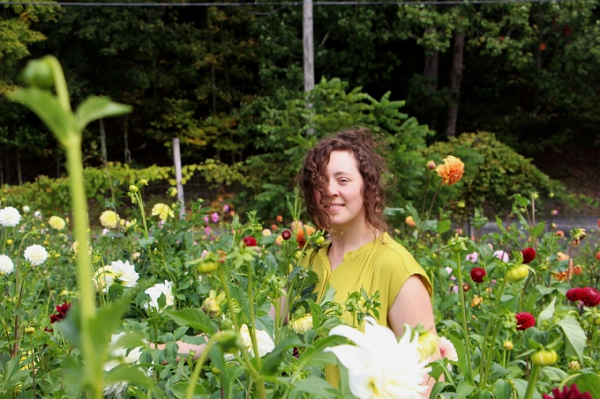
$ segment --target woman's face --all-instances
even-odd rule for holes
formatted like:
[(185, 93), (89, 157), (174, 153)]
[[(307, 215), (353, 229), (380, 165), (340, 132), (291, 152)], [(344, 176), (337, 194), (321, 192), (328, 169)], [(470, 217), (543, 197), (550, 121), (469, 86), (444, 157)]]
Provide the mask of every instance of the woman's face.
[(328, 181), (329, 201), (325, 201), (321, 204), (323, 197), (319, 191), (315, 192), (315, 198), (320, 207), (326, 212), (329, 217), (329, 225), (337, 230), (343, 230), (347, 228), (358, 227), (362, 224), (366, 223), (365, 218), (363, 191), (363, 179), (357, 167), (357, 161), (352, 153), (347, 151), (333, 151), (330, 155), (330, 159), (326, 169)]

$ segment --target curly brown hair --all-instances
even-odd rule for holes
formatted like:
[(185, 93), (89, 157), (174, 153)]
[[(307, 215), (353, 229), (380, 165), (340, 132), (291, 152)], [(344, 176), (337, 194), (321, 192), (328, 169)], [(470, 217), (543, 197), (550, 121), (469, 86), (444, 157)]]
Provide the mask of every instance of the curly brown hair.
[(318, 229), (329, 230), (329, 217), (319, 206), (315, 197), (315, 192), (318, 191), (322, 195), (321, 204), (331, 202), (331, 196), (328, 190), (328, 178), (326, 169), (330, 159), (330, 154), (334, 151), (346, 151), (352, 153), (357, 161), (359, 171), (363, 179), (363, 198), (365, 210), (365, 218), (368, 224), (379, 231), (387, 231), (388, 227), (383, 215), (385, 196), (384, 186), (380, 176), (388, 171), (386, 162), (379, 152), (382, 146), (379, 139), (367, 128), (352, 128), (321, 141), (307, 153), (306, 160), (298, 175), (298, 183), (309, 213)]

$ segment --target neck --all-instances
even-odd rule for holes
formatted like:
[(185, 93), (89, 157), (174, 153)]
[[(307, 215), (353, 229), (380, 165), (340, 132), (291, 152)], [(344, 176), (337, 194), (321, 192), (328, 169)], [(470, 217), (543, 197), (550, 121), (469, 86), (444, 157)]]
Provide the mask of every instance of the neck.
[(338, 254), (343, 256), (347, 252), (353, 251), (372, 241), (381, 234), (381, 232), (365, 222), (363, 226), (343, 229), (331, 229), (330, 233), (331, 239), (330, 253)]

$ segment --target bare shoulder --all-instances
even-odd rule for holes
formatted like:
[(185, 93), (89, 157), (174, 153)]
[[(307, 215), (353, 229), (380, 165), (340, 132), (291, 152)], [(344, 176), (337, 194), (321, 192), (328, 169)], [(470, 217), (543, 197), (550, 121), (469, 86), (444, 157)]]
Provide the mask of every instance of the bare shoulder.
[(397, 336), (403, 333), (405, 323), (413, 327), (421, 323), (426, 329), (434, 329), (435, 325), (431, 301), (428, 291), (420, 275), (412, 275), (405, 281), (395, 299), (388, 313), (388, 322)]

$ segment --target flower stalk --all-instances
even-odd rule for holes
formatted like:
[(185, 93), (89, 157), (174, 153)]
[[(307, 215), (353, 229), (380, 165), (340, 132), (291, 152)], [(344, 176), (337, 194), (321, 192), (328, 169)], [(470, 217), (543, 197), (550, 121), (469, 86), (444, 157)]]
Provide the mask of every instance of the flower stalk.
[(474, 380), (472, 368), (471, 355), (471, 347), (470, 340), (468, 335), (467, 316), (465, 301), (464, 290), (462, 289), (463, 285), (462, 269), (461, 260), (461, 256), (460, 252), (456, 252), (457, 270), (457, 274), (459, 290), (458, 289), (460, 301), (462, 313), (462, 327), (465, 338), (467, 362), (469, 369), (469, 375), (471, 384), (474, 385)]

